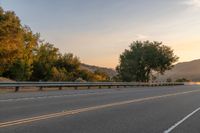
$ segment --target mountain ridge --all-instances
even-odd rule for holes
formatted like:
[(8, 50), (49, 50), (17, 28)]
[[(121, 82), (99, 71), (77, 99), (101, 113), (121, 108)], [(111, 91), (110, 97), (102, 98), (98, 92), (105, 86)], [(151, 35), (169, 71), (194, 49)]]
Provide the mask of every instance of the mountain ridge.
[[(200, 59), (195, 59), (195, 60), (183, 62), (178, 62), (180, 63), (175, 64), (174, 68), (173, 68), (170, 70), (166, 71), (164, 75), (157, 75), (157, 81), (166, 81), (168, 79), (172, 79), (172, 81), (174, 81), (178, 79), (185, 78), (191, 81), (200, 81)], [(85, 69), (89, 71), (93, 72), (97, 70), (100, 70), (106, 73), (111, 77), (116, 76), (117, 74), (117, 73), (114, 69), (110, 68), (97, 66), (93, 65), (90, 65), (82, 63), (81, 65), (81, 69)]]
[(111, 77), (113, 77), (117, 75), (117, 72), (112, 68), (103, 67), (92, 65), (82, 63), (80, 66), (81, 69), (83, 69), (93, 72), (97, 70), (99, 70), (106, 73)]
[(200, 59), (197, 59), (195, 60), (184, 62), (177, 63), (172, 70), (166, 71), (167, 72), (163, 75), (159, 75), (157, 80), (161, 81), (165, 80), (169, 78), (173, 80), (174, 81), (181, 78), (185, 78), (191, 81), (200, 81)]

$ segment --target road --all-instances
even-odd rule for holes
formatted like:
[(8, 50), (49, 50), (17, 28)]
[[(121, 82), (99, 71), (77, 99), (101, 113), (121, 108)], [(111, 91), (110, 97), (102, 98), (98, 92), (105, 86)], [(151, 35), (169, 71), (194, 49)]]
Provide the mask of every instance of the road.
[(0, 96), (0, 133), (77, 133), (171, 133), (200, 133), (200, 86), (194, 85), (187, 85), (185, 86), (152, 87), (142, 87), (124, 88), (108, 89), (86, 90), (71, 90), (41, 92), (37, 92), (23, 93), (25, 92), (2, 94)]

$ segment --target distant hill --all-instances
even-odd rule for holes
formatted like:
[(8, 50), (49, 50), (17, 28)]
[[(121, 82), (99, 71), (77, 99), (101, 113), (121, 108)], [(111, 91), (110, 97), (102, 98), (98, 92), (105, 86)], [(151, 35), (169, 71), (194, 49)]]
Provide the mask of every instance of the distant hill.
[(164, 81), (168, 78), (172, 78), (170, 79), (175, 80), (181, 78), (185, 78), (192, 81), (200, 81), (200, 58), (199, 60), (195, 60), (188, 62), (184, 62), (176, 64), (174, 68), (171, 70), (166, 72), (163, 76), (159, 76), (158, 79), (159, 80), (164, 80)]
[(101, 70), (101, 71), (106, 73), (111, 77), (115, 76), (117, 73), (114, 69), (110, 68), (102, 67), (91, 65), (85, 64), (81, 64), (80, 68), (81, 66), (81, 69), (83, 69), (93, 72), (97, 70)]

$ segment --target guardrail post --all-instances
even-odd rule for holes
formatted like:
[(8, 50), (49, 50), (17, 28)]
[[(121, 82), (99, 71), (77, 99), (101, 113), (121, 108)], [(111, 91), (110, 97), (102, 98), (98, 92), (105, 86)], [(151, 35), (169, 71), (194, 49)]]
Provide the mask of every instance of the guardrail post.
[(39, 91), (43, 91), (43, 87), (41, 85), (39, 88)]
[(90, 89), (90, 86), (88, 86), (88, 89)]
[(111, 86), (108, 86), (108, 88), (111, 88)]
[(99, 89), (101, 89), (101, 86), (99, 86)]
[(62, 90), (62, 87), (59, 87), (59, 90)]
[(15, 88), (15, 92), (18, 92), (19, 90), (19, 86), (16, 86)]

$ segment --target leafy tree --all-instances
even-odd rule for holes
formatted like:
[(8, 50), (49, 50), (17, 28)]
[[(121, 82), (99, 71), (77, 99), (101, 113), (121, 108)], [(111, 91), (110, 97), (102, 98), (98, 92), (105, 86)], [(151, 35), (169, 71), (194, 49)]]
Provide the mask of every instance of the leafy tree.
[(52, 44), (48, 43), (44, 43), (46, 44), (42, 44), (36, 49), (35, 54), (33, 65), (33, 71), (31, 79), (34, 80), (38, 81), (39, 80), (44, 80), (46, 81), (51, 79), (51, 71), (54, 66), (60, 55), (58, 48), (55, 48)]
[(97, 81), (109, 81), (110, 79), (109, 75), (105, 72), (102, 71), (98, 69), (95, 71), (94, 72), (95, 76)]
[(121, 82), (123, 80), (118, 76), (120, 75), (117, 75), (113, 76), (111, 80), (115, 82)]
[(85, 81), (95, 81), (95, 77), (94, 73), (91, 72), (87, 70), (79, 70), (78, 75), (78, 80), (80, 78), (84, 80)]
[(178, 56), (174, 55), (173, 51), (170, 47), (163, 45), (159, 42), (155, 42), (145, 41), (143, 42), (139, 41), (135, 41), (130, 45), (130, 49), (126, 49), (120, 56), (120, 64), (116, 69), (119, 75), (118, 75), (122, 81), (131, 81), (148, 82), (153, 71), (162, 74), (167, 70), (169, 70), (173, 67), (173, 63), (174, 63), (178, 60)]
[(40, 37), (39, 33), (34, 34), (28, 26), (25, 26), (23, 29), (23, 55), (22, 59), (25, 63), (29, 69), (28, 71), (29, 73), (29, 77), (28, 75), (27, 80), (29, 80), (33, 70), (32, 71), (33, 67), (32, 65), (33, 63), (36, 50), (37, 46), (38, 47), (40, 39)]
[(20, 20), (15, 14), (14, 12), (10, 11), (4, 11), (0, 6), (0, 58), (1, 56), (0, 61), (1, 62), (0, 69), (0, 74), (3, 76), (11, 78), (18, 80), (29, 80), (32, 72), (33, 55), (35, 47), (37, 46), (39, 38), (39, 34), (33, 34), (31, 30), (28, 26), (22, 26)]
[(78, 70), (80, 66), (80, 59), (79, 61), (78, 57), (75, 56), (71, 53), (65, 53), (65, 54), (60, 56), (56, 62), (56, 67), (61, 68), (65, 68), (67, 72), (73, 72)]
[(53, 81), (66, 81), (67, 79), (67, 78), (66, 74), (65, 69), (60, 69), (60, 70), (55, 67), (52, 67), (51, 72), (51, 76), (50, 80)]
[(33, 65), (33, 71), (31, 79), (36, 81), (40, 80), (49, 81), (47, 80), (56, 81), (75, 81), (79, 76), (79, 72), (80, 62), (78, 58), (71, 53), (65, 54), (63, 55), (59, 53), (59, 49), (55, 48), (52, 44), (46, 43), (40, 45), (39, 46), (35, 51), (35, 53)]
[(3, 11), (3, 10), (0, 6), (0, 58), (1, 56), (0, 61), (1, 62), (0, 69), (1, 73), (3, 73), (9, 69), (14, 62), (18, 59), (22, 58), (23, 42), (23, 31), (21, 27), (20, 19), (16, 16), (14, 12), (10, 11)]
[(66, 80), (69, 81), (75, 81), (78, 77), (79, 79), (79, 71), (80, 63), (79, 58), (75, 56), (71, 53), (66, 53), (63, 55), (59, 56), (58, 60), (55, 62), (55, 66), (56, 68), (64, 70), (64, 72), (66, 75)]
[(23, 80), (27, 80), (27, 79), (29, 76), (30, 75), (29, 71), (29, 67), (23, 60), (19, 60), (19, 59), (15, 61), (9, 69), (9, 70), (4, 73), (8, 77), (15, 80), (19, 81)]

